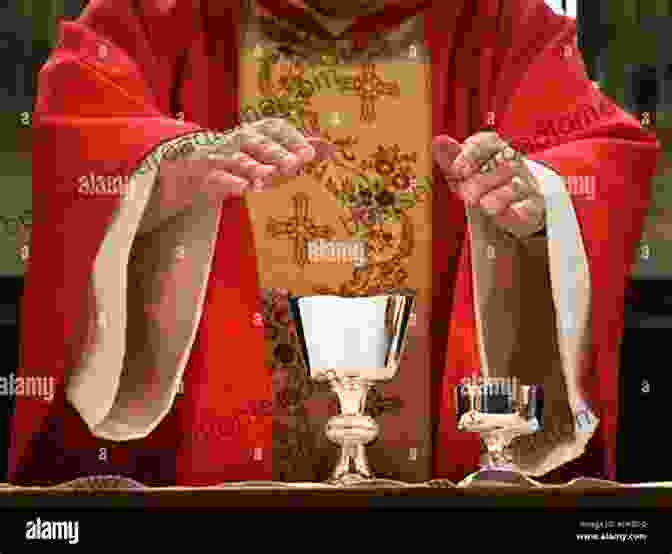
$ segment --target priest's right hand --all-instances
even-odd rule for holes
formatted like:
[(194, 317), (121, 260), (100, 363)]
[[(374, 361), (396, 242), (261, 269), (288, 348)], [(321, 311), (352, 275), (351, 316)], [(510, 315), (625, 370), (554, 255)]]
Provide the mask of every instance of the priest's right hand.
[[(249, 191), (259, 191), (275, 187), (286, 178), (295, 176), (306, 163), (319, 161), (332, 153), (326, 142), (320, 139), (305, 136), (289, 123), (280, 118), (268, 118), (249, 124), (244, 125), (225, 134), (216, 134), (217, 140), (212, 144), (196, 149), (182, 160), (181, 168), (174, 167), (172, 171), (187, 172), (186, 178), (200, 180), (209, 191), (225, 197), (239, 196)], [(171, 171), (170, 167), (166, 167), (164, 171)]]

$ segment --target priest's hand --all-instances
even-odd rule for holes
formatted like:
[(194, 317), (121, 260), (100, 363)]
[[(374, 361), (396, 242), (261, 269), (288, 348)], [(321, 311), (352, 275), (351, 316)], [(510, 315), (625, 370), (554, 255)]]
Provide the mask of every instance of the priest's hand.
[(451, 189), (461, 197), (468, 206), (477, 206), (492, 217), (493, 221), (505, 231), (519, 238), (526, 238), (544, 229), (545, 225), (545, 206), (539, 183), (526, 166), (524, 157), (513, 149), (494, 132), (481, 132), (470, 137), (461, 145), (450, 137), (443, 135), (436, 137), (433, 142), (433, 151), (435, 160), (442, 170)]
[(294, 177), (306, 163), (318, 161), (331, 154), (330, 145), (319, 139), (306, 137), (288, 122), (278, 118), (270, 118), (244, 125), (224, 134), (216, 133), (213, 143), (194, 150), (180, 160), (173, 160), (161, 166), (162, 173), (167, 176), (178, 177), (177, 181), (194, 183), (194, 188), (205, 187), (217, 196), (239, 196), (249, 191), (259, 191), (274, 187), (283, 182), (282, 177)]

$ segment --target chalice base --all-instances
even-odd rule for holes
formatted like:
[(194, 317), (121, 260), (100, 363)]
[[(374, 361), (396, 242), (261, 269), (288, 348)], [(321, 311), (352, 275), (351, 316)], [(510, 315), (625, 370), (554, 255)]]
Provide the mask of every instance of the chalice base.
[(534, 427), (526, 422), (517, 426), (498, 428), (496, 426), (486, 430), (481, 430), (481, 440), (485, 450), (481, 458), (480, 469), (466, 478), (463, 482), (464, 484), (494, 482), (501, 484), (529, 486), (534, 486), (535, 482), (526, 477), (514, 461), (515, 455), (511, 447), (512, 439), (529, 433)]
[(524, 486), (536, 486), (536, 483), (517, 470), (512, 466), (504, 466), (490, 467), (486, 466), (471, 474), (462, 481), (462, 485), (481, 484), (494, 484), (492, 483), (502, 484)]

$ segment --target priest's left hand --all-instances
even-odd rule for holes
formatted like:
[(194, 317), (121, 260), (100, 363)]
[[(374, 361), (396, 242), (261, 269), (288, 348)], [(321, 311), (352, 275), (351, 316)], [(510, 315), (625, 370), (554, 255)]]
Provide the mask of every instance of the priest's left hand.
[(433, 151), (435, 160), (442, 170), (451, 189), (461, 197), (468, 206), (477, 206), (492, 217), (494, 222), (505, 231), (519, 238), (526, 238), (545, 228), (545, 206), (539, 183), (528, 169), (523, 156), (512, 148), (494, 132), (481, 132), (470, 137), (462, 145), (444, 134), (433, 139)]

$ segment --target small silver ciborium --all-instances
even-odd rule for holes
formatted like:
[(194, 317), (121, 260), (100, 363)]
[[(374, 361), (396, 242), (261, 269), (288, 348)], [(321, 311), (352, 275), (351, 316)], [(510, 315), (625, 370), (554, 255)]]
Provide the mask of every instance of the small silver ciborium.
[(374, 479), (364, 447), (379, 435), (379, 426), (373, 418), (365, 413), (368, 392), (377, 383), (391, 380), (397, 374), (416, 297), (415, 291), (360, 297), (347, 297), (328, 295), (289, 297), (289, 304), (306, 367), (314, 381), (327, 381), (339, 400), (340, 414), (331, 418), (326, 425), (326, 436), (332, 442), (341, 446), (340, 458), (328, 482), (337, 485), (348, 485)]
[(457, 427), (459, 431), (479, 433), (483, 449), (479, 470), (466, 478), (464, 482), (481, 481), (495, 481), (524, 484), (530, 482), (517, 465), (511, 443), (515, 438), (541, 431), (543, 423), (543, 387), (539, 385), (522, 385), (516, 377), (506, 378), (483, 377), (463, 379), (461, 383), (455, 387), (455, 399), (457, 410)]

